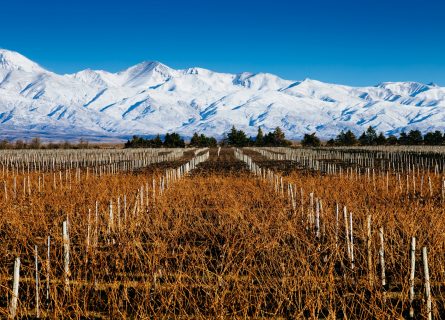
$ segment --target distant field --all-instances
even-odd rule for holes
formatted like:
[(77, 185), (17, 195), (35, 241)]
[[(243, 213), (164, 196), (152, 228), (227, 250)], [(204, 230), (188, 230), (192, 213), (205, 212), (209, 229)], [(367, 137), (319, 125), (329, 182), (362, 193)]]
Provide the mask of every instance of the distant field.
[(441, 318), (445, 312), (445, 221), (444, 216), (445, 186), (445, 147), (374, 147), (370, 148), (325, 148), (315, 149), (293, 148), (153, 149), (29, 150), (3, 150), (0, 155), (0, 317), (35, 318), (172, 318), (195, 319), (211, 318), (288, 319), (408, 319)]

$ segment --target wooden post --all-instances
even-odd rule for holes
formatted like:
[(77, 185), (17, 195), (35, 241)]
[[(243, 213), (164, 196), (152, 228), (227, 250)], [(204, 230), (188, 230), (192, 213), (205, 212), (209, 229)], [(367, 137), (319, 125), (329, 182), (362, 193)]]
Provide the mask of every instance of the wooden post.
[(321, 238), (320, 237), (320, 209), (319, 202), (318, 198), (315, 199), (316, 205), (316, 209), (315, 226), (316, 231), (315, 234), (317, 239)]
[(324, 220), (324, 216), (322, 200), (320, 199), (319, 198), (319, 202), (320, 218), (321, 237), (324, 238), (325, 238), (326, 233), (325, 226), (326, 224)]
[(424, 182), (424, 178), (423, 174), (421, 178), (420, 191), (420, 196), (423, 197), (423, 186)]
[(351, 262), (351, 253), (350, 240), (348, 223), (347, 210), (347, 209), (345, 206), (343, 211), (344, 215), (345, 231), (346, 244), (347, 246), (347, 252), (348, 258)]
[(95, 204), (95, 244), (94, 242), (95, 247), (97, 247), (99, 238), (99, 223), (98, 206), (98, 201), (96, 201)]
[(379, 230), (380, 244), (380, 248), (379, 253), (380, 257), (381, 273), (381, 282), (383, 287), (386, 286), (385, 264), (384, 251), (384, 229), (382, 226)]
[(46, 297), (47, 301), (49, 301), (50, 291), (50, 236), (48, 236), (47, 241), (47, 256), (46, 275)]
[(335, 218), (336, 216), (335, 235), (335, 242), (336, 250), (338, 247), (338, 237), (339, 221), (339, 206), (337, 202), (336, 204), (336, 213)]
[(426, 306), (427, 318), (428, 320), (432, 320), (432, 306), (431, 297), (430, 284), (429, 269), (428, 265), (427, 248), (423, 246), (422, 250), (423, 264), (424, 265), (425, 289)]
[[(310, 195), (310, 204), (309, 217), (309, 221), (310, 229), (312, 229), (314, 222), (314, 207), (313, 209), (314, 203), (314, 193), (312, 192), (308, 195)], [(311, 231), (312, 233), (312, 230)]]
[(65, 286), (65, 290), (69, 290), (69, 264), (70, 252), (69, 238), (67, 225), (67, 221), (63, 221), (63, 246), (64, 252), (63, 250), (64, 264), (64, 268)]
[(350, 221), (349, 219), (350, 233), (350, 243), (351, 261), (351, 269), (354, 269), (355, 264), (354, 263), (354, 249), (353, 226), (352, 212), (350, 212), (349, 215)]
[(13, 283), (13, 289), (11, 303), (10, 310), (10, 314), (11, 320), (15, 318), (17, 313), (18, 297), (19, 284), (20, 274), (20, 259), (21, 258), (17, 257), (14, 264)]
[(124, 223), (126, 229), (127, 226), (127, 202), (126, 195), (124, 195)]
[(120, 197), (118, 197), (117, 202), (117, 228), (118, 232), (120, 232), (121, 226), (121, 221), (120, 210), (121, 212), (120, 205)]
[(113, 206), (112, 201), (110, 201), (109, 208), (109, 222), (108, 233), (114, 232), (114, 223)]
[(415, 295), (414, 289), (415, 269), (415, 258), (416, 238), (412, 236), (410, 255), (411, 265), (409, 283), (410, 287), (409, 298), (410, 306), (410, 310), (409, 315), (410, 313), (410, 318), (414, 318), (414, 311), (413, 307), (414, 293)]
[(38, 248), (36, 244), (35, 247), (35, 291), (36, 289), (35, 296), (35, 300), (36, 306), (35, 304), (36, 312), (36, 318), (40, 318), (39, 301), (39, 281), (38, 262)]
[(371, 226), (372, 216), (368, 214), (367, 219), (367, 245), (368, 265), (368, 275), (369, 281), (371, 288), (373, 285), (373, 274), (372, 255), (372, 237)]
[(87, 231), (86, 244), (85, 261), (88, 262), (88, 257), (91, 240), (91, 209), (88, 209), (87, 226)]
[(430, 176), (428, 176), (428, 183), (429, 185), (430, 197), (434, 196), (433, 195), (432, 184)]

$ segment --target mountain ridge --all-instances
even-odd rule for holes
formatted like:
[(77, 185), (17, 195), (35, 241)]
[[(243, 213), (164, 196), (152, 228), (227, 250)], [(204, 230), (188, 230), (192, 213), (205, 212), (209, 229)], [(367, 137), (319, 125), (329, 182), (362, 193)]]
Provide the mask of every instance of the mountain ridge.
[[(342, 130), (350, 129), (358, 135), (370, 125), (386, 134), (397, 134), (403, 131), (414, 129), (424, 131), (445, 130), (445, 88), (435, 85), (410, 81), (404, 82), (383, 82), (374, 86), (356, 87), (329, 83), (307, 78), (301, 81), (287, 80), (273, 74), (244, 72), (236, 74), (221, 73), (197, 67), (176, 70), (156, 61), (145, 61), (115, 73), (99, 70), (86, 69), (72, 74), (61, 75), (47, 70), (17, 52), (0, 49), (0, 132), (8, 132), (7, 137), (20, 138), (41, 135), (50, 138), (52, 131), (57, 138), (87, 136), (92, 138), (108, 136), (122, 139), (134, 134), (147, 136), (175, 131), (189, 138), (195, 131), (220, 138), (233, 125), (251, 135), (255, 134), (259, 126), (268, 131), (280, 126), (288, 138), (299, 139), (306, 133), (317, 132), (318, 136), (327, 139), (335, 136)], [(17, 131), (17, 137), (10, 133)]]

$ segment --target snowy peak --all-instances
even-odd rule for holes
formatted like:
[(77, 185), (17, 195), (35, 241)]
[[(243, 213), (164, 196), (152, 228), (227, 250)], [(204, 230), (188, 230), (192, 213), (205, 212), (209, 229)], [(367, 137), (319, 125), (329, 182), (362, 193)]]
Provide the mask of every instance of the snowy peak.
[(145, 61), (120, 72), (117, 74), (123, 81), (123, 85), (136, 87), (142, 85), (149, 83), (156, 83), (158, 84), (166, 81), (172, 77), (176, 75), (176, 71), (161, 63), (156, 61)]
[(191, 67), (193, 68), (188, 68), (181, 71), (182, 74), (187, 75), (196, 75), (207, 76), (211, 76), (215, 73), (207, 69), (195, 67)]
[(251, 73), (245, 72), (237, 75), (233, 81), (234, 85), (239, 85), (250, 89), (257, 90), (278, 90), (284, 87), (289, 86), (292, 82), (281, 78), (272, 74), (266, 73), (257, 73), (255, 74)]
[(135, 134), (148, 135), (174, 131), (189, 137), (195, 132), (220, 137), (234, 125), (250, 135), (255, 135), (259, 126), (266, 130), (272, 130), (279, 125), (290, 139), (299, 139), (306, 133), (316, 132), (322, 138), (332, 138), (342, 130), (350, 129), (358, 135), (370, 126), (387, 134), (395, 134), (415, 128), (424, 131), (445, 130), (445, 88), (432, 84), (428, 85), (416, 82), (385, 82), (375, 86), (357, 87), (326, 83), (315, 80), (290, 81), (268, 73), (221, 73), (196, 67), (176, 70), (156, 61), (143, 62), (117, 73), (87, 69), (74, 74), (60, 75), (45, 70), (36, 63), (13, 51), (0, 50), (0, 132), (11, 132), (10, 137), (17, 138), (17, 132), (22, 132), (23, 139), (42, 134), (62, 140), (64, 135), (75, 139), (85, 134), (100, 137), (106, 136), (127, 137)]
[(95, 70), (87, 69), (68, 76), (85, 83), (93, 86), (106, 87), (114, 87), (120, 85), (118, 77), (115, 74), (100, 70)]
[(380, 88), (386, 89), (390, 91), (395, 95), (404, 96), (408, 96), (413, 97), (422, 92), (429, 90), (432, 86), (421, 83), (415, 82), (383, 82), (376, 86)]
[(47, 71), (42, 68), (36, 63), (28, 59), (22, 55), (16, 52), (3, 49), (0, 49), (0, 69), (8, 70), (9, 71), (18, 70), (28, 72), (37, 72), (39, 73)]

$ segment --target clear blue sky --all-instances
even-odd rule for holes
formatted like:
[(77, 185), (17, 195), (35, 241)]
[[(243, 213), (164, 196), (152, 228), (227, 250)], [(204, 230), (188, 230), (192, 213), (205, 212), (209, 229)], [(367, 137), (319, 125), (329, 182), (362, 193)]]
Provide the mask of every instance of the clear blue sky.
[(158, 60), (174, 68), (197, 66), (223, 72), (271, 72), (288, 79), (299, 80), (307, 77), (324, 81), (356, 85), (373, 85), (383, 81), (409, 81), (434, 82), (445, 86), (445, 4), (443, 0), (385, 0), (353, 0), (349, 1), (321, 0), (289, 1), (198, 0), (144, 1), (140, 0), (110, 1), (13, 0), (3, 1), (0, 7), (0, 47), (17, 51), (55, 72), (69, 73), (88, 68), (117, 71), (144, 60)]

